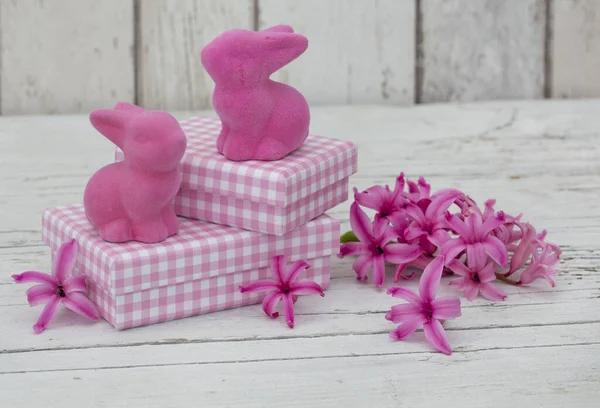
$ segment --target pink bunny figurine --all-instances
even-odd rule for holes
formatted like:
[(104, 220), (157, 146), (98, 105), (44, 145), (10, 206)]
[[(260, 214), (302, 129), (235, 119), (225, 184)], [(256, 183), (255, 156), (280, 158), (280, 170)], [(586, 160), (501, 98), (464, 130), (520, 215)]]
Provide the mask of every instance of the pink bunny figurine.
[(87, 184), (84, 194), (84, 205), (86, 216), (105, 241), (116, 242), (137, 241), (155, 244), (178, 232), (179, 225), (173, 206), (173, 199), (179, 188), (181, 180), (180, 163), (185, 151), (187, 143), (186, 137), (178, 121), (168, 113), (160, 111), (148, 111), (140, 107), (126, 103), (118, 103), (114, 110), (104, 109), (93, 111), (90, 115), (90, 121), (95, 128), (124, 152), (124, 161), (110, 164), (96, 171)]
[(303, 95), (293, 87), (271, 80), (269, 76), (301, 55), (309, 47), (307, 38), (294, 32), (290, 26), (279, 25), (257, 32), (246, 30), (232, 30), (224, 32), (203, 48), (201, 55), (201, 62), (215, 83), (215, 87), (212, 98), (214, 108), (222, 123), (222, 128), (217, 141), (217, 150), (229, 160), (241, 161), (253, 159), (262, 160), (278, 160), (300, 147), (308, 135), (310, 119), (309, 107)]

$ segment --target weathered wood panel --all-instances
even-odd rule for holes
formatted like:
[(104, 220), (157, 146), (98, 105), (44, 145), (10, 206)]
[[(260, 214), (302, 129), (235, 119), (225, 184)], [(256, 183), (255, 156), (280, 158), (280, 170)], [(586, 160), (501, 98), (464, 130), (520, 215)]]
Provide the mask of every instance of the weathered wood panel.
[(423, 102), (454, 101), (468, 101), (516, 98), (539, 98), (543, 96), (544, 80), (544, 49), (546, 4), (545, 0), (423, 0), (421, 4), (422, 32), (423, 40), (421, 51), (422, 59), (421, 64), (423, 72), (421, 93)]
[(553, 30), (551, 52), (551, 96), (556, 97), (566, 98), (589, 97), (600, 97), (600, 1), (594, 0), (554, 0), (552, 4), (552, 24)]
[(309, 48), (300, 58), (281, 70), (273, 78), (290, 84), (300, 90), (312, 104), (361, 104), (365, 103), (408, 104), (414, 102), (415, 28), (415, 0), (302, 0), (259, 0), (259, 27), (264, 28), (278, 24), (289, 24), (298, 32), (309, 38)]
[(85, 112), (112, 104), (116, 101), (133, 101), (134, 95), (133, 25), (133, 0), (0, 0), (0, 34), (1, 38), (0, 59), (0, 110), (4, 114), (60, 113)]
[(138, 84), (138, 101), (142, 106), (152, 109), (183, 110), (194, 110), (211, 106), (211, 93), (214, 86), (201, 64), (199, 55), (202, 47), (222, 31), (235, 28), (253, 28), (253, 0), (216, 1), (210, 0), (145, 0), (139, 2)]

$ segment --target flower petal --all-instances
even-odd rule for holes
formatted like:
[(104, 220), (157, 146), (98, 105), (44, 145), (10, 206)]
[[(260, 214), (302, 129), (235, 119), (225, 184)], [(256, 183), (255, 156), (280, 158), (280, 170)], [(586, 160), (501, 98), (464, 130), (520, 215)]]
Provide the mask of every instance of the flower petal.
[(272, 292), (267, 294), (263, 300), (263, 310), (268, 317), (274, 318), (278, 317), (279, 313), (274, 311), (274, 310), (283, 296), (281, 292)]
[(290, 292), (295, 295), (318, 294), (322, 296), (325, 295), (320, 285), (313, 281), (307, 280), (301, 280), (293, 283), (290, 289)]
[(444, 256), (439, 256), (429, 263), (429, 265), (424, 270), (419, 283), (419, 293), (424, 302), (431, 302), (435, 297), (439, 287), (445, 260)]
[(437, 229), (432, 232), (432, 234), (428, 236), (428, 238), (431, 243), (437, 247), (440, 247), (445, 243), (450, 240), (450, 237), (448, 232), (442, 229)]
[(506, 246), (497, 238), (493, 236), (488, 236), (483, 243), (484, 248), (486, 253), (497, 263), (502, 267), (506, 267), (508, 260), (508, 252)]
[(453, 352), (450, 346), (444, 329), (441, 323), (437, 319), (433, 319), (429, 322), (426, 322), (423, 326), (423, 330), (426, 338), (430, 344), (438, 350), (445, 354), (449, 355)]
[(530, 224), (526, 223), (519, 223), (518, 225), (522, 232), (521, 240), (520, 241), (512, 256), (510, 263), (510, 268), (508, 274), (511, 274), (518, 270), (525, 265), (531, 256), (532, 248), (532, 243), (535, 238), (536, 231)]
[(378, 255), (373, 258), (373, 277), (375, 285), (379, 288), (382, 287), (385, 280), (385, 263), (384, 256)]
[(454, 189), (446, 189), (442, 190), (438, 190), (431, 198), (431, 202), (426, 211), (425, 216), (429, 219), (435, 219), (439, 217), (439, 215), (447, 211), (448, 209), (458, 197), (462, 195), (461, 191)]
[(447, 266), (448, 268), (458, 275), (465, 277), (469, 277), (470, 278), (473, 274), (471, 270), (461, 261), (456, 259), (453, 259)]
[(373, 258), (370, 253), (368, 254), (364, 254), (360, 256), (354, 261), (353, 266), (353, 270), (356, 272), (358, 280), (366, 280), (367, 274), (369, 270), (373, 264)]
[(253, 292), (260, 292), (270, 290), (279, 290), (280, 288), (279, 283), (269, 279), (259, 280), (252, 283), (246, 286), (240, 286), (240, 293)]
[(455, 238), (448, 241), (441, 246), (439, 250), (439, 255), (444, 257), (447, 263), (451, 262), (454, 259), (464, 250), (465, 250), (466, 246), (462, 238), (461, 237)]
[(381, 238), (392, 228), (389, 228), (389, 221), (387, 218), (383, 218), (376, 214), (373, 223), (373, 232), (374, 238), (380, 239), (382, 243), (386, 243), (395, 238), (395, 235), (392, 231), (392, 235), (385, 238), (389, 241), (384, 242)]
[(402, 287), (392, 287), (387, 290), (387, 294), (397, 298), (400, 298), (407, 301), (412, 304), (421, 307), (422, 301), (420, 297), (414, 292), (406, 288)]
[(76, 313), (87, 318), (91, 320), (98, 320), (100, 315), (98, 310), (95, 304), (83, 294), (80, 292), (72, 292), (63, 299), (63, 304)]
[(26, 291), (27, 299), (30, 306), (35, 306), (42, 303), (46, 303), (57, 294), (57, 289), (53, 286), (48, 285), (44, 284), (39, 284), (30, 288)]
[(368, 251), (368, 245), (364, 243), (360, 242), (348, 242), (341, 245), (339, 255), (342, 259), (347, 256), (362, 254)]
[(405, 210), (404, 210), (406, 215), (420, 226), (425, 226), (427, 223), (427, 219), (425, 215), (421, 209), (417, 205), (410, 203), (409, 202), (406, 206)]
[(459, 297), (439, 297), (441, 298), (434, 299), (431, 303), (432, 312), (432, 316), (434, 319), (447, 320), (453, 319), (461, 316), (461, 303)]
[(387, 244), (383, 249), (384, 251), (384, 256), (386, 261), (396, 264), (407, 263), (411, 262), (417, 259), (422, 253), (422, 249), (417, 245), (415, 245), (400, 243)]
[(354, 198), (356, 202), (360, 205), (374, 210), (380, 212), (384, 204), (389, 198), (389, 191), (382, 186), (377, 185), (372, 187), (371, 187), (362, 192), (358, 192), (355, 188), (354, 194)]
[(474, 300), (477, 296), (479, 292), (479, 284), (476, 283), (471, 280), (465, 280), (464, 285), (465, 298), (469, 301), (470, 301)]
[(405, 304), (394, 305), (389, 312), (387, 312), (385, 316), (386, 320), (392, 321), (394, 323), (400, 323), (408, 320), (412, 320), (414, 317), (423, 316), (423, 310), (421, 306), (410, 303), (403, 303)]
[(88, 289), (87, 287), (85, 275), (79, 274), (77, 275), (73, 275), (65, 281), (63, 283), (63, 289), (66, 294), (73, 292), (82, 292), (87, 293)]
[(480, 270), (478, 271), (478, 275), (480, 282), (485, 283), (490, 282), (496, 279), (494, 267), (494, 264), (490, 262), (486, 265)]
[(62, 244), (57, 252), (53, 263), (52, 274), (55, 277), (59, 284), (65, 281), (70, 276), (77, 259), (78, 243), (73, 239), (68, 242)]
[(51, 321), (59, 305), (63, 299), (57, 295), (53, 296), (45, 307), (37, 322), (33, 327), (35, 333), (40, 333), (45, 330), (48, 325)]
[(294, 304), (291, 292), (283, 295), (283, 302), (284, 314), (287, 325), (291, 328), (295, 327), (294, 326), (294, 315), (293, 304)]
[(499, 212), (498, 214), (492, 217), (488, 217), (482, 224), (479, 230), (480, 237), (484, 237), (488, 235), (496, 228), (503, 223), (505, 218), (503, 213)]
[(505, 293), (494, 285), (488, 282), (489, 283), (482, 283), (479, 287), (481, 295), (485, 298), (492, 301), (498, 301), (503, 300), (507, 297)]
[(399, 236), (403, 237), (405, 229), (407, 228), (409, 223), (406, 217), (403, 212), (398, 211), (389, 215), (388, 218), (390, 221), (393, 229), (395, 233)]
[(396, 267), (394, 278), (394, 282), (397, 283), (403, 276), (402, 274), (407, 267), (408, 267), (408, 263), (401, 263), (403, 264), (398, 264)]
[(274, 256), (271, 260), (271, 271), (272, 275), (277, 282), (281, 283), (285, 282), (286, 266), (286, 258), (282, 254), (278, 256)]
[(472, 271), (478, 271), (483, 268), (486, 264), (488, 259), (484, 246), (480, 243), (476, 243), (472, 244), (468, 244), (466, 248), (467, 256), (467, 264)]
[(468, 227), (465, 222), (459, 218), (455, 215), (450, 215), (446, 217), (446, 221), (449, 227), (457, 234), (465, 239), (472, 236), (472, 231)]
[(34, 271), (28, 271), (18, 274), (12, 275), (12, 277), (16, 283), (37, 283), (51, 285), (55, 287), (58, 286), (56, 279), (51, 275), (45, 273)]
[(308, 263), (303, 260), (299, 260), (291, 264), (288, 269), (286, 279), (285, 281), (288, 285), (297, 280), (300, 274), (311, 267)]
[(407, 241), (412, 241), (416, 239), (421, 237), (423, 235), (427, 234), (417, 223), (413, 222), (404, 230), (404, 239)]
[(404, 190), (405, 186), (405, 182), (404, 173), (400, 173), (400, 174), (396, 179), (395, 186), (392, 194), (391, 201), (392, 199), (392, 204), (396, 206), (400, 206), (404, 200), (403, 195)]
[(450, 281), (449, 285), (454, 287), (459, 291), (465, 291), (466, 286), (466, 282), (471, 281), (471, 278), (461, 277), (457, 278)]
[(373, 239), (373, 230), (372, 223), (366, 214), (359, 206), (355, 201), (351, 206), (350, 211), (350, 220), (351, 228), (360, 241), (364, 243), (370, 243)]
[(397, 340), (401, 340), (405, 338), (416, 331), (427, 319), (422, 316), (414, 316), (414, 317), (406, 321), (399, 326), (396, 330), (392, 331), (389, 335), (391, 339)]

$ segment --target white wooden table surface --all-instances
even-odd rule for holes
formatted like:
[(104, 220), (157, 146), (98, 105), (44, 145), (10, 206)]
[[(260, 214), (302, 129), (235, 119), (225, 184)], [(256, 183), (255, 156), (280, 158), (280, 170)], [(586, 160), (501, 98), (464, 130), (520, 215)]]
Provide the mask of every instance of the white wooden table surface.
[[(118, 332), (105, 322), (89, 323), (63, 308), (44, 334), (34, 335), (31, 327), (42, 309), (26, 305), (25, 286), (11, 283), (10, 275), (26, 270), (49, 270), (51, 256), (40, 240), (40, 215), (44, 207), (81, 201), (84, 185), (94, 171), (112, 159), (112, 146), (91, 128), (85, 116), (0, 117), (0, 406), (87, 407), (339, 406), (412, 407), (460, 406), (465, 407), (598, 407), (600, 385), (600, 101), (531, 101), (449, 106), (434, 105), (405, 108), (381, 107), (330, 107), (313, 109), (313, 132), (353, 140), (359, 144), (359, 170), (350, 183), (361, 189), (376, 183), (391, 183), (401, 170), (411, 177), (424, 175), (434, 188), (457, 187), (481, 202), (493, 196), (507, 213), (521, 213), (537, 227), (549, 229), (549, 241), (559, 243), (564, 251), (555, 290), (541, 280), (528, 287), (502, 286), (509, 295), (506, 301), (495, 305), (479, 297), (471, 303), (463, 300), (463, 316), (446, 324), (453, 356), (433, 352), (420, 331), (404, 342), (391, 342), (386, 334), (395, 326), (384, 319), (384, 313), (395, 301), (371, 285), (355, 282), (350, 260), (333, 259), (332, 285), (325, 298), (303, 296), (296, 305), (297, 323), (292, 331), (281, 319), (269, 320), (258, 305)], [(330, 211), (347, 228), (349, 201)]]

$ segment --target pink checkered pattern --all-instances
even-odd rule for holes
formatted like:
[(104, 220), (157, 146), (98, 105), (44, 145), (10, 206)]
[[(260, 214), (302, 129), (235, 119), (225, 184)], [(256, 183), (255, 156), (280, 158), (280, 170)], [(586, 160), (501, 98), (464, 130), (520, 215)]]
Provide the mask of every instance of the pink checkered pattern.
[[(301, 148), (278, 161), (256, 161), (234, 162), (228, 160), (216, 152), (216, 139), (222, 126), (218, 119), (206, 117), (196, 117), (181, 123), (188, 139), (188, 148), (182, 162), (182, 187), (176, 198), (176, 210), (179, 215), (270, 234), (282, 235), (347, 199), (347, 191), (340, 192), (341, 185), (345, 184), (347, 190), (349, 176), (357, 171), (357, 149), (353, 142), (310, 135)], [(122, 152), (117, 149), (115, 159), (122, 160)]]
[(259, 302), (262, 297), (252, 294), (240, 294), (238, 287), (269, 276), (269, 263), (271, 256), (284, 253), (290, 262), (299, 259), (307, 259), (312, 266), (307, 275), (326, 288), (329, 284), (329, 257), (339, 249), (339, 222), (327, 215), (323, 215), (281, 237), (232, 228), (220, 225), (181, 219), (181, 233), (159, 244), (128, 243), (116, 244), (104, 242), (86, 219), (81, 205), (72, 205), (45, 210), (43, 218), (42, 238), (54, 253), (62, 243), (74, 237), (81, 247), (75, 269), (89, 278), (92, 299), (96, 302), (104, 318), (119, 330)]
[(301, 199), (284, 208), (271, 205), (191, 190), (181, 191), (175, 198), (175, 210), (178, 215), (263, 233), (267, 234), (282, 235), (296, 228), (337, 205), (347, 200), (349, 186), (347, 177), (324, 189), (320, 190), (312, 196)]

